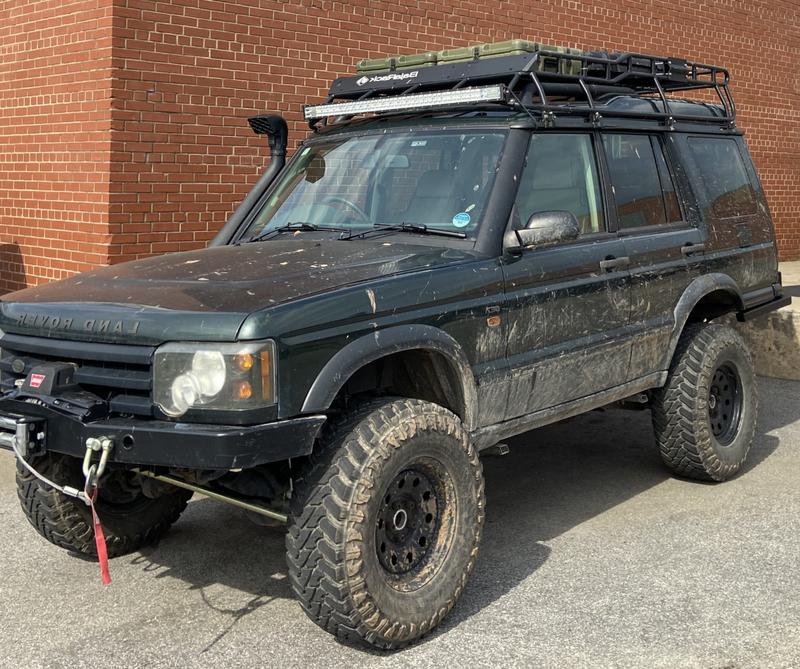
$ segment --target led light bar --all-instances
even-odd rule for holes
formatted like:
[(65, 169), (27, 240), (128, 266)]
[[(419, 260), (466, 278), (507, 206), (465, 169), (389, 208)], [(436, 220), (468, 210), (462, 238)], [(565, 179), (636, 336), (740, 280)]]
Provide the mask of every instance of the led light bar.
[(351, 102), (334, 103), (319, 105), (311, 105), (304, 108), (305, 119), (309, 120), (331, 116), (346, 116), (364, 113), (419, 109), (487, 102), (500, 102), (505, 100), (505, 86), (501, 84), (481, 87), (474, 87), (445, 91), (404, 95)]

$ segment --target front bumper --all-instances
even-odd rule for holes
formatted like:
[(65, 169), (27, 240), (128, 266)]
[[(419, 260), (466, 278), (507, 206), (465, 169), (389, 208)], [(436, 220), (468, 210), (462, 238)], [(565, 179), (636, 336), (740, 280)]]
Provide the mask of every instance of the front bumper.
[(193, 469), (212, 469), (223, 470), (253, 467), (262, 464), (310, 454), (319, 431), (326, 420), (325, 415), (314, 415), (251, 426), (205, 425), (116, 417), (84, 423), (73, 417), (63, 415), (47, 407), (16, 400), (0, 400), (0, 448), (11, 449), (11, 443), (19, 443), (20, 435), (35, 425), (35, 433), (42, 437), (29, 445), (28, 452), (55, 452), (82, 458), (86, 451), (86, 440), (91, 437), (112, 439), (114, 444), (110, 461), (124, 464)]

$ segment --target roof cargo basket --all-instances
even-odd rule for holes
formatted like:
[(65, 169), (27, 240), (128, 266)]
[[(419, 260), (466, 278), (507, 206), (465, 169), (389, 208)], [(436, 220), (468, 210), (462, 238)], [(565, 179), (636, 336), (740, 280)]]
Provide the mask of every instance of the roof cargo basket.
[[(359, 62), (356, 75), (335, 79), (324, 104), (305, 106), (304, 115), (313, 128), (322, 119), (333, 117), (341, 121), (358, 114), (438, 109), (502, 107), (524, 111), (535, 119), (552, 120), (557, 115), (585, 115), (591, 120), (603, 116), (658, 118), (671, 128), (678, 121), (721, 124), (729, 128), (735, 128), (736, 109), (729, 87), (729, 72), (725, 68), (697, 63), (683, 59), (642, 54), (581, 50), (565, 47), (554, 47), (527, 40), (511, 40), (505, 42), (379, 59), (366, 59)], [(671, 109), (669, 93), (703, 90), (714, 91), (721, 106), (711, 115), (706, 104), (705, 113), (689, 114), (683, 104), (679, 115)], [(650, 113), (597, 106), (596, 98), (610, 93), (648, 97), (658, 102)]]

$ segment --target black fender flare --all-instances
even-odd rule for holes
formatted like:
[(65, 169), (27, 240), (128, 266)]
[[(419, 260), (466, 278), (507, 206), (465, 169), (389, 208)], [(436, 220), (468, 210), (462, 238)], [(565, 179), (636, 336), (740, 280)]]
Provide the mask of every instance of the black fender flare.
[(407, 324), (374, 331), (351, 342), (337, 352), (324, 366), (310, 387), (302, 407), (302, 414), (312, 414), (327, 411), (338, 393), (350, 377), (361, 368), (379, 359), (395, 353), (411, 350), (423, 350), (441, 354), (448, 361), (460, 382), (464, 408), (463, 422), (467, 430), (474, 430), (477, 404), (477, 386), (472, 370), (461, 346), (455, 339), (441, 329), (428, 325)]
[(720, 273), (709, 273), (694, 279), (684, 291), (674, 310), (674, 323), (669, 345), (666, 361), (666, 367), (670, 364), (680, 338), (684, 330), (690, 315), (699, 302), (706, 296), (714, 292), (721, 290), (730, 294), (736, 302), (738, 310), (744, 310), (744, 302), (738, 285), (730, 276)]

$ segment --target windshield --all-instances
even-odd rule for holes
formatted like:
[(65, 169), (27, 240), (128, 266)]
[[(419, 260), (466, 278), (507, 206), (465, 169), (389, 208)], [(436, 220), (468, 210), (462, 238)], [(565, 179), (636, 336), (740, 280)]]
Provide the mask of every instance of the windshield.
[(434, 131), (425, 133), (388, 134), (338, 138), (305, 146), (286, 170), (244, 235), (243, 239), (252, 239), (284, 226), (295, 227), (300, 226), (351, 230), (356, 233), (384, 225), (414, 225), (435, 229), (461, 232), (470, 237), (480, 223), (492, 185), (506, 135), (503, 131), (483, 132)]

